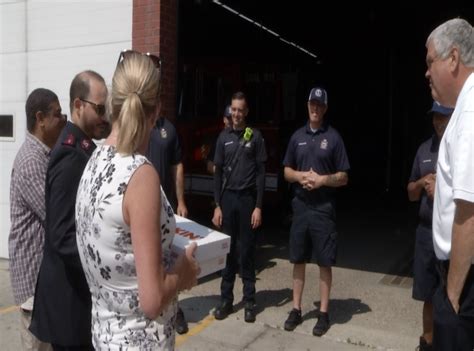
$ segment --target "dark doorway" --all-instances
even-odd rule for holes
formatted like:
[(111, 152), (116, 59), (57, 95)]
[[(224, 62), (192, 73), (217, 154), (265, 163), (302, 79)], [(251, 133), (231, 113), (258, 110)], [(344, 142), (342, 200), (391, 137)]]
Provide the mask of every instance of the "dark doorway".
[[(420, 9), (395, 4), (379, 6), (359, 4), (338, 8), (318, 2), (296, 1), (290, 2), (223, 0), (218, 4), (210, 0), (180, 1), (179, 22), (178, 126), (188, 144), (193, 138), (190, 131), (209, 126), (216, 126), (231, 93), (243, 89), (250, 97), (250, 123), (268, 128), (267, 147), (272, 154), (270, 169), (278, 174), (278, 196), (271, 201), (278, 206), (275, 218), (283, 220), (288, 209), (287, 185), (281, 178), (281, 164), (289, 136), (307, 120), (306, 102), (309, 89), (316, 84), (324, 86), (328, 91), (329, 107), (327, 118), (343, 137), (351, 164), (350, 185), (339, 192), (338, 217), (346, 231), (346, 247), (341, 251), (349, 253), (354, 246), (358, 252), (365, 241), (375, 245), (373, 252), (387, 252), (397, 241), (404, 252), (396, 255), (401, 260), (411, 248), (417, 215), (416, 206), (408, 203), (406, 192), (407, 181), (416, 149), (431, 133), (430, 120), (425, 117), (432, 101), (425, 77), (425, 40), (431, 30), (447, 19), (460, 16), (474, 23), (474, 4), (462, 6), (444, 2), (441, 13), (436, 7)], [(377, 271), (377, 263), (367, 267), (348, 254), (342, 265)], [(188, 171), (194, 171), (195, 150), (189, 146), (185, 159)], [(360, 234), (347, 232), (356, 227), (367, 228)], [(292, 43), (317, 56), (312, 56), (291, 44)], [(262, 25), (280, 36), (276, 36), (263, 29)], [(226, 5), (238, 13), (230, 11), (221, 5)], [(211, 207), (206, 207), (208, 219)]]

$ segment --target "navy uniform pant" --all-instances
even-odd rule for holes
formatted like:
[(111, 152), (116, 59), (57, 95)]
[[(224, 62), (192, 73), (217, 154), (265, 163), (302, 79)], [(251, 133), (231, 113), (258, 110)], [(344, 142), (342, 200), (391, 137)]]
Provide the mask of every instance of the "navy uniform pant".
[(415, 251), (413, 269), (414, 277), (412, 297), (418, 301), (432, 302), (433, 296), (439, 284), (439, 275), (437, 269), (437, 259), (434, 251), (432, 235), (432, 230), (431, 228), (420, 223), (417, 228), (416, 232)]
[(440, 284), (433, 298), (434, 318), (433, 341), (433, 349), (437, 351), (470, 351), (474, 350), (474, 268), (472, 265), (468, 274), (460, 299), (460, 308), (458, 313), (456, 314), (447, 296), (446, 289), (446, 281), (448, 266), (448, 261), (437, 262), (440, 274)]
[(230, 251), (227, 257), (226, 266), (222, 272), (221, 293), (221, 297), (222, 301), (233, 302), (234, 298), (233, 291), (234, 284), (240, 261), (241, 276), (243, 283), (243, 301), (251, 303), (255, 303), (255, 262), (256, 232), (251, 227), (251, 217), (256, 204), (255, 191), (238, 191), (226, 190), (223, 194), (221, 202), (221, 206), (223, 214), (223, 232), (231, 237), (231, 242)]

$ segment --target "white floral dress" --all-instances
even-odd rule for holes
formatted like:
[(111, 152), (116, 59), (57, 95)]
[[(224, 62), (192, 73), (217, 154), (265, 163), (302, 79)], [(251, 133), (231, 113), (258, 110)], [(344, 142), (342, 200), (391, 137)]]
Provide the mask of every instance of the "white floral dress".
[[(77, 193), (76, 214), (77, 244), (83, 268), (90, 288), (92, 299), (92, 334), (94, 347), (98, 350), (174, 350), (175, 335), (174, 326), (176, 311), (176, 300), (168, 306), (156, 320), (149, 320), (140, 309), (136, 268), (132, 246), (130, 229), (124, 221), (122, 211), (122, 201), (129, 181), (134, 172), (142, 165), (149, 162), (143, 155), (123, 156), (116, 152), (115, 146), (101, 145), (94, 151), (83, 173)], [(174, 213), (161, 188), (161, 214), (160, 218), (163, 256), (163, 263), (166, 271), (170, 268), (171, 260), (170, 253), (175, 227)]]

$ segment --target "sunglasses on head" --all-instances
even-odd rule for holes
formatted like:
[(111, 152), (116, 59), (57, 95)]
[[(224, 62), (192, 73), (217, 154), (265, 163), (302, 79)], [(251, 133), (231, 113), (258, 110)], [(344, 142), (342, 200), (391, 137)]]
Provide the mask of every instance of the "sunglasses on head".
[(161, 87), (162, 71), (162, 61), (160, 57), (156, 55), (149, 53), (150, 52), (143, 53), (133, 50), (123, 50), (120, 54), (118, 60), (117, 65), (124, 60), (133, 55), (143, 55), (149, 57), (152, 61), (154, 65), (159, 71), (159, 86), (158, 97), (160, 94)]
[(99, 104), (89, 101), (85, 99), (80, 98), (80, 100), (91, 105), (97, 114), (97, 115), (101, 117), (105, 115), (106, 111), (106, 109), (105, 105)]
[(123, 50), (120, 54), (118, 60), (117, 65), (122, 61), (129, 57), (133, 55), (143, 55), (149, 57), (152, 61), (156, 68), (160, 69), (161, 71), (162, 61), (160, 57), (150, 53), (149, 52), (143, 53), (133, 50)]

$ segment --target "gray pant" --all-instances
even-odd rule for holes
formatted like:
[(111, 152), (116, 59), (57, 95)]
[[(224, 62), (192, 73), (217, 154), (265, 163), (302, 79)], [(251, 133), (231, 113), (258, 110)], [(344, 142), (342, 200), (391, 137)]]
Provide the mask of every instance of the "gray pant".
[(22, 346), (23, 351), (53, 351), (52, 346), (48, 343), (42, 342), (35, 337), (28, 329), (30, 325), (31, 321), (31, 311), (24, 310), (20, 308), (20, 318), (21, 322), (20, 327), (20, 331)]

